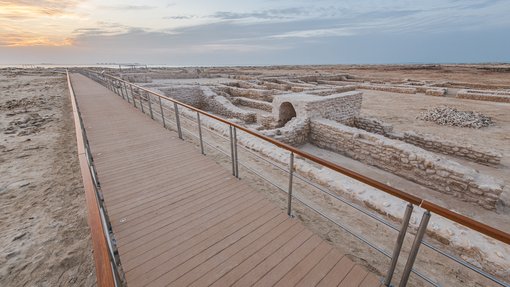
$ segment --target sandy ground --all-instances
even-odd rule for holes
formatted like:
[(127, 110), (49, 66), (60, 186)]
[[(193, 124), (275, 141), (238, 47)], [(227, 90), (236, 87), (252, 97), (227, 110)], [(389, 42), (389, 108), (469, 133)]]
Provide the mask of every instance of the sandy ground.
[(0, 181), (0, 286), (95, 286), (95, 274), (81, 178), (76, 152), (76, 145), (70, 104), (65, 76), (42, 70), (5, 70), (0, 70), (0, 172), (1, 176)]

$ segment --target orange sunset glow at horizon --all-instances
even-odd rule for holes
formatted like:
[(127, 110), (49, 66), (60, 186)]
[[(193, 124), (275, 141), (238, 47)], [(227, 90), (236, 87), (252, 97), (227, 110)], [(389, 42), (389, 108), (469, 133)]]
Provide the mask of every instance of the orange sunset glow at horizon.
[(0, 46), (11, 47), (46, 46), (50, 47), (63, 46), (71, 46), (74, 42), (71, 35), (73, 30), (76, 29), (77, 20), (81, 17), (71, 10), (77, 6), (78, 1), (58, 1), (46, 0), (44, 1), (0, 1), (0, 21), (2, 24), (0, 27)]

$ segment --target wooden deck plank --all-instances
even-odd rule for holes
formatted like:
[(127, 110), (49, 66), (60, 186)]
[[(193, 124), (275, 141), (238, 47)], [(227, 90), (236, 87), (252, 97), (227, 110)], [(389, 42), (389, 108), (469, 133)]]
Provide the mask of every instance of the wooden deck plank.
[(277, 283), (281, 286), (337, 286), (340, 282), (373, 286), (380, 285), (376, 276), (357, 266), (335, 249), (305, 228), (298, 220), (290, 218), (281, 210), (263, 196), (256, 192), (243, 181), (233, 178), (229, 170), (225, 170), (211, 159), (200, 154), (197, 147), (178, 138), (175, 133), (169, 131), (102, 86), (79, 74), (72, 74), (71, 78), (91, 148), (95, 164), (128, 286), (245, 286), (249, 285), (266, 286)]
[[(193, 196), (204, 190), (204, 186), (211, 184), (211, 187), (216, 187), (216, 185), (225, 186), (225, 179), (212, 176), (210, 178), (208, 173), (204, 173), (204, 178), (199, 181), (181, 181), (183, 184), (177, 184), (174, 186), (168, 187), (172, 182), (163, 181), (163, 184), (158, 184), (147, 186), (146, 191), (147, 195), (143, 194), (137, 196), (144, 195), (144, 198), (132, 198), (130, 197), (120, 201), (109, 210), (119, 216), (123, 216), (124, 213), (133, 214), (137, 213), (139, 211), (143, 212), (152, 209), (167, 203), (166, 200), (177, 202)], [(144, 187), (134, 186), (133, 189), (143, 188)], [(111, 197), (105, 196), (109, 200), (113, 200)], [(106, 189), (109, 186), (105, 186)]]
[(305, 229), (300, 234), (284, 243), (284, 245), (266, 258), (262, 262), (258, 264), (247, 273), (239, 280), (232, 285), (234, 286), (250, 286), (260, 279), (264, 275), (296, 249), (303, 244), (313, 237), (313, 234), (309, 231)]
[[(195, 256), (179, 265), (179, 266), (168, 272), (153, 282), (155, 286), (166, 286), (169, 282), (173, 282), (172, 286), (185, 286), (190, 283), (185, 283), (187, 278), (182, 278), (188, 271), (193, 269), (219, 253), (232, 246), (236, 247), (241, 246), (251, 241), (250, 235), (257, 237), (257, 230), (262, 227), (276, 217), (283, 214), (274, 206), (274, 209), (248, 224), (239, 230), (204, 250)], [(175, 278), (183, 280), (179, 282), (175, 282)]]
[(248, 258), (272, 241), (281, 236), (286, 232), (290, 232), (297, 226), (296, 222), (286, 217), (286, 221), (281, 224), (254, 242), (223, 262), (215, 265), (213, 269), (212, 269), (201, 277), (197, 277), (195, 282), (191, 283), (190, 286), (208, 286), (212, 284), (224, 275), (229, 272)]
[[(335, 249), (331, 249), (325, 257), (298, 282), (293, 286), (305, 287), (312, 286), (316, 286), (330, 271), (343, 257), (344, 255), (339, 252)], [(282, 279), (282, 284), (286, 283)]]
[(282, 225), (284, 228), (289, 225), (287, 224), (281, 224), (289, 218), (285, 215), (280, 213), (269, 222), (247, 236), (241, 240), (230, 246), (201, 264), (187, 272), (187, 273), (170, 284), (174, 286), (189, 286), (199, 278), (203, 277), (207, 273), (216, 267), (226, 262), (230, 262), (234, 259), (232, 257), (239, 254), (242, 250), (258, 241), (262, 241), (267, 242), (267, 238), (273, 238), (274, 234), (279, 235), (278, 226), (281, 230)]
[(347, 275), (341, 282), (339, 286), (344, 287), (358, 287), (367, 275), (369, 273), (362, 267), (358, 265), (355, 265)]
[[(129, 234), (129, 237), (124, 237), (125, 244), (120, 246), (126, 247), (127, 251), (135, 254), (148, 252), (153, 245), (162, 244), (167, 240), (172, 238), (175, 244), (178, 239), (169, 236), (173, 233), (179, 235), (183, 238), (187, 235), (193, 236), (201, 230), (196, 226), (202, 226), (207, 223), (210, 227), (214, 224), (221, 224), (220, 226), (224, 225), (223, 221), (227, 220), (229, 216), (233, 216), (240, 213), (238, 208), (247, 208), (253, 203), (250, 202), (251, 198), (242, 197), (234, 200), (238, 209), (231, 209), (228, 213), (220, 208), (212, 209), (214, 210), (208, 209), (203, 212), (200, 212), (195, 216), (190, 217), (185, 220), (179, 220), (174, 223), (168, 224), (163, 221), (163, 226), (152, 234), (148, 228), (144, 234), (144, 232), (134, 235)], [(149, 238), (154, 238), (148, 243)], [(210, 230), (214, 230), (215, 227), (211, 227)], [(149, 256), (149, 254), (145, 254), (145, 256)]]
[(287, 273), (292, 270), (299, 262), (303, 263), (305, 269), (313, 267), (313, 262), (309, 261), (302, 261), (303, 259), (320, 245), (322, 241), (318, 236), (314, 235), (306, 242), (295, 250), (288, 256), (277, 265), (268, 272), (252, 286), (264, 287), (262, 286), (272, 286), (280, 280)]
[[(139, 280), (143, 282), (150, 282), (168, 273), (173, 271), (174, 268), (193, 257), (208, 249), (211, 246), (229, 236), (232, 234), (236, 234), (232, 240), (234, 240), (244, 233), (240, 232), (236, 233), (245, 226), (260, 219), (265, 219), (264, 216), (257, 218), (250, 215), (254, 214), (250, 212), (245, 215), (242, 219), (232, 223), (229, 223), (227, 227), (222, 230), (211, 235), (204, 236), (198, 244), (193, 245), (194, 242), (190, 241), (182, 242), (176, 248), (171, 250), (171, 255), (163, 253), (162, 255), (150, 261), (150, 264), (144, 264), (144, 270), (143, 271), (139, 268), (130, 273), (129, 271), (126, 275), (138, 275), (132, 282), (138, 282)], [(267, 212), (271, 215), (269, 212), (273, 207), (269, 205), (263, 206), (257, 206), (256, 209)], [(162, 280), (167, 281), (169, 276), (164, 276)], [(161, 280), (154, 282), (157, 287), (159, 282), (161, 282)], [(173, 256), (170, 260), (166, 260), (169, 256)], [(203, 252), (203, 256), (207, 256), (207, 253)], [(173, 255), (178, 254), (177, 257)], [(203, 259), (201, 256), (199, 260)]]
[(370, 273), (369, 273), (360, 284), (359, 286), (362, 287), (375, 287), (382, 286), (382, 283), (379, 277), (374, 274)]
[[(299, 261), (297, 265), (296, 265), (283, 276), (274, 286), (278, 286), (282, 287), (287, 286), (289, 287), (294, 286), (311, 270), (332, 250), (332, 246), (324, 241), (319, 244), (320, 245), (307, 255), (306, 257)], [(260, 284), (262, 280), (256, 283)]]
[(133, 256), (132, 265), (128, 261), (123, 267), (129, 276), (130, 270), (143, 264), (138, 268), (136, 274), (143, 274), (143, 276), (149, 277), (149, 272), (156, 272), (155, 268), (168, 260), (171, 256), (176, 254), (176, 249), (182, 242), (186, 246), (199, 241), (206, 240), (210, 236), (218, 234), (224, 234), (226, 231), (236, 227), (235, 223), (239, 222), (243, 223), (243, 219), (255, 212), (257, 208), (262, 208), (266, 203), (260, 201), (253, 204), (248, 200), (244, 203), (236, 207), (235, 212), (230, 213), (225, 213), (213, 218), (205, 218), (201, 221), (196, 222), (177, 229), (175, 232), (171, 232), (175, 237), (170, 237), (171, 242), (159, 248), (147, 250), (143, 249), (143, 252), (136, 252), (139, 256)]
[(354, 266), (354, 264), (349, 258), (345, 257), (343, 257), (328, 273), (316, 286), (320, 287), (331, 286), (338, 286), (340, 282), (341, 282)]
[(222, 286), (230, 286), (256, 266), (262, 261), (269, 256), (279, 248), (298, 235), (303, 232), (304, 227), (299, 224), (294, 224), (293, 226), (284, 232), (275, 239), (271, 241), (260, 249), (255, 252), (248, 257), (239, 264), (227, 272), (220, 278), (215, 281), (211, 286), (219, 287)]
[(235, 192), (236, 185), (221, 190), (212, 192), (208, 190), (203, 191), (204, 195), (197, 199), (193, 197), (186, 201), (181, 201), (179, 205), (174, 208), (169, 212), (166, 205), (158, 209), (153, 209), (148, 213), (134, 217), (136, 218), (128, 218), (117, 227), (116, 232), (118, 236), (122, 237), (126, 234), (130, 234), (132, 238), (136, 238), (136, 234), (143, 230), (146, 232), (155, 232), (156, 230), (178, 221), (182, 224), (186, 224), (192, 220), (216, 210), (221, 210), (224, 205), (229, 204), (234, 201), (239, 203), (244, 194)]

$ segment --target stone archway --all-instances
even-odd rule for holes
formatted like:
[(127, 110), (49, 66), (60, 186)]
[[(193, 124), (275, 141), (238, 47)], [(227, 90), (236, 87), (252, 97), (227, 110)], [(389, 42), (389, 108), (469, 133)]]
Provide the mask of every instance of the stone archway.
[(289, 121), (293, 118), (296, 117), (296, 112), (293, 105), (289, 102), (284, 102), (280, 105), (279, 112), (278, 126), (283, 126)]

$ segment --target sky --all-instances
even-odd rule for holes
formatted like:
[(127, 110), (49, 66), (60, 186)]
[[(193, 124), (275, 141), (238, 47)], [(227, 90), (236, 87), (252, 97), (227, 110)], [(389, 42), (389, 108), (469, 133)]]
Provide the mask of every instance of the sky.
[(242, 0), (233, 1), (221, 0), (115, 1), (97, 0), (0, 0), (0, 64), (34, 64), (43, 63), (66, 64), (127, 63), (156, 64), (182, 66), (242, 65), (343, 64), (510, 62), (510, 0), (332, 0), (303, 1), (299, 0)]

